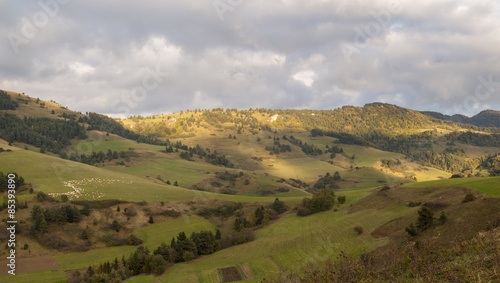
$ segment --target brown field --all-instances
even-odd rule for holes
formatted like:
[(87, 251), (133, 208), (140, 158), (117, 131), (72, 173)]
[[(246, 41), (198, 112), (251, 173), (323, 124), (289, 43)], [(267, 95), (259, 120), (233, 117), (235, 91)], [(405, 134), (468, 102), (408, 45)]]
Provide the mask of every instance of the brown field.
[[(50, 269), (56, 269), (60, 267), (55, 260), (50, 256), (37, 256), (39, 257), (24, 258), (16, 259), (16, 268), (15, 273), (18, 274), (18, 273), (31, 272)], [(9, 269), (6, 264), (8, 263), (7, 259), (0, 262), (1, 269), (0, 267), (0, 275), (7, 275), (7, 272)]]
[(237, 268), (233, 266), (234, 267), (229, 267), (220, 269), (222, 276), (223, 282), (232, 282), (239, 281), (243, 280), (243, 279)]

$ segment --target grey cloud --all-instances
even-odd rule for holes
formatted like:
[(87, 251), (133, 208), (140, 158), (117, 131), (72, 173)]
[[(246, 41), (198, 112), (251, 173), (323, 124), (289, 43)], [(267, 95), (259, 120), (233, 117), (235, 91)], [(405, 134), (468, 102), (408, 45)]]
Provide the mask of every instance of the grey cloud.
[[(376, 100), (420, 110), (437, 110), (451, 115), (458, 111), (470, 115), (487, 108), (500, 109), (500, 86), (490, 87), (485, 95), (476, 95), (476, 88), (491, 75), (493, 82), (500, 82), (500, 60), (497, 49), (500, 43), (499, 3), (495, 1), (435, 1), (424, 3), (401, 1), (401, 11), (387, 14), (389, 1), (243, 1), (225, 14), (222, 22), (210, 1), (150, 1), (146, 3), (129, 1), (70, 1), (66, 4), (60, 4), (58, 12), (25, 43), (19, 44), (19, 54), (14, 52), (7, 35), (11, 33), (22, 34), (23, 18), (33, 21), (33, 15), (44, 10), (37, 2), (0, 1), (0, 31), (4, 38), (0, 42), (0, 88), (23, 92), (36, 97), (55, 100), (73, 109), (113, 114), (147, 114), (176, 112), (184, 109), (220, 107), (235, 108), (263, 107), (272, 108), (335, 108), (345, 104), (362, 105)], [(141, 87), (148, 70), (157, 69), (167, 74), (154, 88), (149, 89), (143, 97), (128, 98), (137, 87)], [(356, 50), (347, 61), (340, 44), (347, 44)], [(53, 0), (44, 0), (43, 3), (58, 3)]]

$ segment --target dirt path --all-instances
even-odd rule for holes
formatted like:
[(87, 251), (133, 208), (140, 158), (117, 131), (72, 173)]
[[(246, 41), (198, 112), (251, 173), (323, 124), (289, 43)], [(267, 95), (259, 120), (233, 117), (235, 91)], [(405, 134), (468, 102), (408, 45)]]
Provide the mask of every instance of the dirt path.
[[(35, 271), (51, 269), (56, 269), (60, 267), (55, 260), (50, 256), (38, 256), (40, 257), (22, 258), (16, 260), (16, 274), (26, 272), (31, 272)], [(0, 263), (0, 275), (8, 275), (7, 271), (10, 269), (7, 267), (8, 261), (3, 259)]]

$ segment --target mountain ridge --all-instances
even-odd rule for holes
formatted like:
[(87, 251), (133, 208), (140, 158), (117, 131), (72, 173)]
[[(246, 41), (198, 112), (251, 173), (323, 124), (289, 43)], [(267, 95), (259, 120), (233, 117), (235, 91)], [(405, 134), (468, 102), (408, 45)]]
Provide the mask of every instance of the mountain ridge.
[(484, 110), (477, 114), (471, 117), (465, 115), (459, 114), (455, 114), (451, 116), (437, 112), (431, 111), (419, 111), (423, 114), (437, 119), (465, 124), (468, 124), (480, 127), (500, 127), (500, 111), (488, 109), (489, 110)]

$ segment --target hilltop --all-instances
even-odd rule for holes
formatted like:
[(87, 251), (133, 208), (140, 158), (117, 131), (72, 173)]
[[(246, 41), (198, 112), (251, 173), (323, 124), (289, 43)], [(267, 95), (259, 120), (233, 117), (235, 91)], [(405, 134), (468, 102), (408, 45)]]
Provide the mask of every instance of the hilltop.
[(451, 121), (464, 124), (468, 124), (473, 125), (479, 127), (500, 127), (500, 111), (490, 110), (485, 110), (472, 117), (469, 117), (464, 115), (458, 114), (451, 116), (439, 113), (440, 112), (425, 111), (421, 111), (422, 114), (438, 119), (447, 121)]

